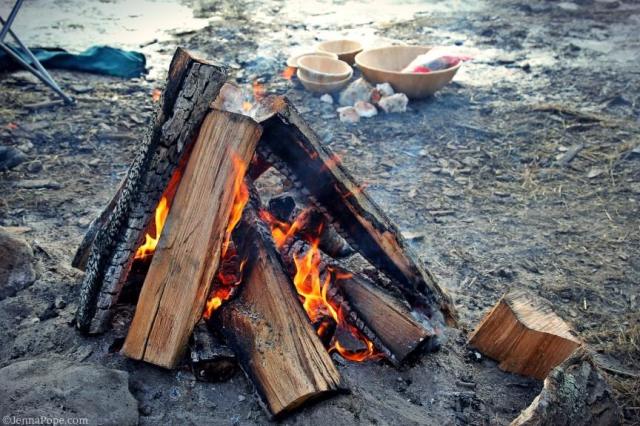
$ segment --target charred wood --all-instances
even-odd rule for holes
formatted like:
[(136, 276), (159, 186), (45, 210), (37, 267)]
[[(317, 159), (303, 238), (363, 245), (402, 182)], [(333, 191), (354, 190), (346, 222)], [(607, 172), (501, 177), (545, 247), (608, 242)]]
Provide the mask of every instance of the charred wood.
[(382, 210), (341, 164), (338, 157), (322, 144), (316, 134), (306, 123), (287, 98), (273, 97), (263, 103), (269, 103), (272, 112), (270, 116), (263, 118), (264, 133), (258, 151), (280, 171), (293, 181), (295, 186), (303, 192), (330, 221), (353, 248), (357, 250), (373, 265), (384, 272), (398, 285), (409, 302), (433, 322), (434, 327), (440, 328), (443, 319), (455, 325), (455, 310), (451, 297), (437, 282), (432, 274), (418, 262), (396, 228)]
[(205, 118), (174, 199), (140, 294), (135, 315), (122, 351), (130, 358), (143, 360), (167, 368), (175, 367), (185, 348), (194, 326), (201, 317), (209, 290), (219, 265), (226, 228), (230, 218), (237, 189), (236, 182), (243, 178), (246, 166), (252, 157), (261, 133), (261, 127), (249, 117), (222, 111), (212, 111)]
[[(108, 327), (112, 307), (117, 301), (133, 259), (133, 254), (144, 239), (144, 232), (153, 216), (153, 212), (179, 163), (198, 131), (210, 104), (214, 100), (226, 78), (226, 70), (193, 57), (180, 47), (176, 52), (171, 63), (167, 82), (153, 126), (141, 145), (137, 155), (129, 169), (119, 192), (107, 208), (105, 214), (106, 220), (98, 221), (99, 229), (93, 227), (94, 237), (88, 236), (91, 247), (86, 263), (85, 274), (80, 290), (79, 307), (75, 317), (78, 328), (85, 332), (96, 333), (104, 331)], [(80, 266), (84, 263), (84, 255), (79, 255), (75, 263)]]
[(190, 365), (194, 375), (197, 380), (209, 382), (218, 382), (225, 381), (232, 377), (237, 370), (237, 363), (236, 356), (230, 348), (221, 342), (220, 338), (214, 335), (205, 321), (201, 319), (194, 329), (190, 343)]

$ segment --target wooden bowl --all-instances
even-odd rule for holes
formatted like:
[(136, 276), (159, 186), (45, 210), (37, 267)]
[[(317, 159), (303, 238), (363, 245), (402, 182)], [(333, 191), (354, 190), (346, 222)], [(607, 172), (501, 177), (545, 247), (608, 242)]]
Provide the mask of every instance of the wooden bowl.
[(350, 65), (343, 61), (336, 59), (320, 56), (306, 56), (298, 59), (298, 72), (305, 80), (320, 83), (329, 83), (342, 81), (349, 78), (353, 75), (353, 69)]
[(323, 83), (321, 82), (311, 81), (304, 78), (301, 74), (301, 69), (298, 69), (297, 76), (302, 85), (308, 90), (312, 92), (319, 93), (331, 93), (336, 92), (342, 89), (348, 85), (352, 77), (350, 76), (341, 81)]
[(360, 42), (352, 40), (329, 40), (331, 41), (326, 41), (319, 44), (316, 49), (321, 52), (329, 52), (337, 54), (339, 59), (346, 62), (350, 65), (354, 65), (354, 60), (356, 55), (364, 49)]
[(366, 80), (372, 83), (390, 83), (396, 92), (404, 93), (410, 98), (416, 99), (430, 96), (450, 82), (460, 67), (461, 63), (447, 69), (425, 73), (405, 73), (399, 72), (419, 55), (426, 53), (432, 48), (428, 46), (390, 46), (363, 51), (355, 57), (355, 62), (361, 70)]
[(286, 63), (288, 67), (298, 68), (298, 59), (307, 56), (321, 56), (328, 57), (334, 59), (338, 59), (338, 55), (334, 53), (328, 52), (324, 52), (316, 51), (314, 52), (308, 52), (292, 56), (288, 58)]

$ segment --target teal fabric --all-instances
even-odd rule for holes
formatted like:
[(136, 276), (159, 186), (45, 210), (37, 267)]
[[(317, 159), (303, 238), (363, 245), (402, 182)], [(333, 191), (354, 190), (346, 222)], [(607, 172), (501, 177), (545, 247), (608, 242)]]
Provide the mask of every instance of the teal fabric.
[[(64, 69), (125, 78), (138, 77), (146, 73), (146, 60), (143, 53), (132, 51), (127, 51), (107, 46), (93, 46), (78, 54), (73, 54), (61, 49), (34, 48), (30, 49), (46, 69)], [(12, 70), (20, 67), (9, 55), (0, 49), (0, 70)], [(17, 49), (13, 49), (28, 62), (28, 58)]]

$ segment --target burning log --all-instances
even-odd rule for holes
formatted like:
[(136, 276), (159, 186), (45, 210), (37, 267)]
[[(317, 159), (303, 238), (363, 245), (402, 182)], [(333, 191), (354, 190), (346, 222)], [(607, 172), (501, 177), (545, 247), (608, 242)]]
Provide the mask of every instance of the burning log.
[[(129, 358), (139, 359), (168, 368), (173, 368), (180, 359), (193, 329), (202, 314), (211, 283), (218, 268), (221, 254), (226, 251), (225, 234), (233, 230), (231, 215), (235, 196), (239, 189), (246, 167), (253, 155), (261, 133), (260, 126), (247, 116), (213, 110), (205, 119), (178, 188), (140, 294), (135, 314), (122, 350)], [(238, 215), (243, 211), (240, 205)]]
[(384, 213), (341, 164), (337, 156), (321, 144), (317, 136), (286, 98), (270, 98), (272, 115), (261, 119), (264, 129), (258, 152), (290, 179), (315, 205), (325, 215), (352, 247), (356, 249), (370, 262), (393, 280), (413, 306), (425, 314), (435, 323), (441, 322), (441, 311), (449, 323), (455, 323), (456, 314), (451, 298), (438, 284), (432, 274), (418, 263), (396, 228)]
[(297, 299), (294, 288), (279, 259), (268, 229), (257, 215), (255, 198), (245, 208), (241, 220), (232, 236), (240, 256), (247, 259), (243, 282), (235, 297), (224, 304), (214, 313), (212, 319), (237, 355), (243, 370), (255, 385), (258, 393), (268, 412), (276, 418), (295, 409), (307, 401), (343, 389), (340, 377), (329, 355), (311, 326)]
[[(337, 265), (319, 252), (313, 253), (313, 246), (302, 240), (296, 240), (283, 245), (280, 250), (281, 257), (291, 276), (296, 277), (299, 273), (300, 259), (304, 259), (315, 254), (321, 258), (315, 260), (318, 275), (317, 280), (328, 288), (318, 295), (308, 295), (307, 300), (314, 296), (323, 298), (325, 302), (331, 305), (340, 318), (362, 333), (366, 340), (372, 342), (374, 347), (396, 366), (400, 364), (412, 353), (422, 346), (435, 332), (425, 327), (416, 320), (407, 308), (373, 284), (369, 279), (360, 274), (356, 274)], [(339, 353), (349, 359), (349, 353), (354, 354), (343, 345), (346, 352), (337, 347)]]
[(153, 213), (181, 160), (199, 129), (211, 102), (215, 99), (226, 78), (226, 70), (195, 58), (180, 47), (176, 52), (171, 63), (166, 87), (152, 128), (141, 147), (124, 180), (121, 190), (107, 207), (103, 220), (97, 222), (99, 229), (93, 229), (95, 236), (90, 236), (80, 249), (83, 253), (90, 247), (90, 255), (78, 254), (76, 264), (82, 267), (86, 257), (85, 275), (80, 290), (79, 306), (76, 316), (77, 327), (84, 331), (94, 333), (104, 331), (108, 326), (112, 307), (117, 301), (133, 261), (133, 254), (145, 239), (144, 231), (149, 226)]
[(218, 382), (228, 380), (237, 371), (237, 363), (235, 355), (228, 346), (224, 345), (210, 330), (206, 322), (202, 319), (195, 327), (191, 338), (190, 351), (190, 363), (194, 375), (198, 380), (210, 382)]
[(291, 223), (296, 222), (298, 227), (297, 232), (303, 235), (315, 235), (320, 227), (322, 231), (319, 238), (319, 248), (325, 253), (335, 258), (341, 258), (351, 255), (353, 251), (346, 241), (340, 236), (332, 225), (327, 221), (323, 214), (314, 208), (309, 206), (305, 206), (301, 195), (295, 191), (290, 191), (271, 198), (269, 201), (269, 211), (280, 221)]

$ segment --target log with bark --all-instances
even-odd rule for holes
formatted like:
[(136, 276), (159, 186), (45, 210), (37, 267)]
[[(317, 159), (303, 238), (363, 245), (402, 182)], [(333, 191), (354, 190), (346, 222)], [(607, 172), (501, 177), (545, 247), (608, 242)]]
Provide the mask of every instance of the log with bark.
[(214, 314), (212, 319), (238, 357), (241, 367), (254, 384), (262, 402), (270, 414), (277, 418), (296, 409), (307, 401), (344, 389), (339, 375), (328, 353), (317, 336), (299, 302), (292, 282), (285, 272), (279, 259), (269, 230), (258, 216), (256, 209), (259, 204), (253, 198), (246, 206), (241, 220), (233, 234), (233, 239), (239, 255), (247, 259), (243, 282), (234, 298), (223, 304)]
[(594, 361), (591, 353), (584, 347), (578, 349), (567, 359), (551, 371), (544, 381), (543, 389), (530, 405), (512, 422), (510, 426), (537, 426), (552, 425), (556, 426), (593, 425), (616, 425), (621, 424), (622, 416), (611, 389)]
[(253, 155), (261, 133), (261, 127), (248, 116), (213, 110), (205, 119), (178, 188), (140, 294), (134, 318), (122, 350), (125, 355), (168, 368), (175, 367), (185, 349), (193, 328), (202, 315), (209, 289), (219, 265), (223, 241), (238, 188), (236, 182), (243, 178), (245, 170)]
[(206, 113), (226, 79), (226, 71), (220, 67), (195, 58), (179, 47), (172, 60), (166, 86), (151, 130), (145, 138), (115, 198), (108, 206), (93, 235), (89, 237), (76, 256), (76, 265), (83, 266), (86, 272), (81, 286), (78, 310), (76, 314), (77, 326), (84, 331), (94, 333), (103, 331), (108, 327), (112, 306), (116, 303), (133, 260), (133, 253), (144, 240), (144, 230), (148, 228), (156, 206), (185, 153), (199, 130)]
[(396, 228), (383, 211), (340, 163), (339, 158), (323, 145), (315, 133), (306, 123), (287, 98), (273, 97), (266, 100), (272, 114), (259, 118), (265, 129), (258, 149), (263, 157), (294, 182), (295, 186), (304, 193), (329, 220), (353, 248), (357, 250), (373, 265), (383, 272), (397, 284), (412, 306), (430, 318), (436, 328), (441, 327), (442, 318), (441, 311), (447, 323), (454, 324), (456, 316), (451, 297), (439, 285), (432, 274), (418, 262)]
[(524, 290), (512, 290), (504, 295), (480, 323), (469, 339), (469, 344), (487, 356), (500, 362), (499, 367), (503, 370), (527, 376), (531, 376), (541, 380), (545, 378), (550, 371), (573, 353), (581, 344), (580, 340), (574, 335), (568, 324), (553, 312), (550, 303)]

